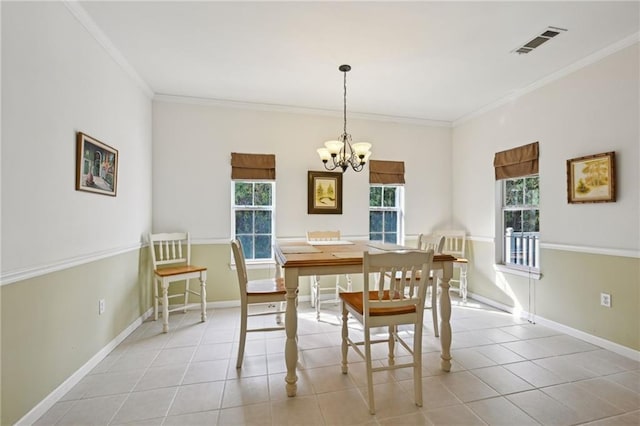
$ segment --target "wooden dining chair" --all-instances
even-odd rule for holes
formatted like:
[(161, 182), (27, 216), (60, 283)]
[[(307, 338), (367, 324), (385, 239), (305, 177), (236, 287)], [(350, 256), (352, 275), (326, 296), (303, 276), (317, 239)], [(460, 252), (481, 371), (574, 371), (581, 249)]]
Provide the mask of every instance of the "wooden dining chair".
[[(414, 397), (416, 405), (422, 406), (422, 333), (424, 308), (427, 286), (427, 280), (417, 278), (428, 276), (432, 266), (434, 250), (417, 251), (371, 253), (365, 252), (363, 257), (364, 292), (341, 293), (342, 307), (342, 374), (348, 373), (348, 351), (350, 347), (365, 360), (366, 367), (369, 411), (375, 415), (375, 404), (373, 390), (373, 372), (411, 367), (413, 371)], [(388, 365), (372, 367), (372, 344), (386, 343), (388, 347)], [(350, 339), (348, 322), (350, 315), (363, 326), (364, 338), (361, 342)], [(396, 341), (411, 354), (411, 361), (396, 364), (394, 351)], [(402, 325), (413, 325), (412, 345), (404, 340), (403, 333), (407, 331), (398, 329)], [(388, 334), (383, 338), (372, 339), (372, 330), (378, 327), (388, 327)], [(388, 279), (389, 289), (385, 291), (385, 283)], [(400, 278), (389, 280), (389, 277), (395, 277), (399, 274)]]
[[(163, 317), (163, 333), (168, 332), (168, 325), (169, 313), (181, 310), (186, 313), (188, 308), (197, 304), (189, 304), (189, 294), (200, 296), (201, 320), (206, 322), (206, 289), (207, 267), (191, 265), (191, 241), (189, 232), (178, 232), (176, 233), (163, 233), (149, 234), (149, 244), (153, 269), (154, 313), (154, 320), (158, 320), (158, 309), (159, 301), (162, 305)], [(169, 289), (170, 285), (184, 281), (184, 291), (169, 295)], [(183, 297), (183, 304), (170, 309), (169, 299)], [(198, 292), (190, 288), (191, 279), (200, 279), (200, 291)]]
[[(310, 276), (310, 292), (311, 306), (316, 308), (316, 318), (320, 320), (320, 311), (322, 303), (328, 303), (339, 304), (339, 293), (345, 291), (352, 291), (352, 278), (345, 273), (346, 287), (343, 287), (340, 283), (340, 275), (335, 275), (335, 284), (330, 286), (328, 285), (322, 286), (320, 277), (316, 275)], [(307, 231), (307, 242), (330, 241), (338, 241), (342, 238), (340, 231)], [(331, 293), (336, 296), (329, 300), (321, 300), (322, 293)]]
[[(280, 318), (285, 312), (286, 303), (280, 303), (285, 301), (286, 291), (283, 278), (273, 279), (249, 280), (247, 273), (245, 258), (241, 242), (236, 239), (231, 241), (232, 249), (236, 267), (240, 294), (241, 310), (241, 318), (240, 335), (238, 353), (236, 368), (241, 368), (243, 360), (247, 332), (262, 332), (284, 330), (284, 325), (279, 325), (272, 327), (248, 328), (248, 321), (249, 317), (253, 317), (269, 315), (276, 315)], [(278, 310), (262, 311), (254, 313), (249, 313), (249, 305), (264, 305), (267, 304), (275, 304)]]

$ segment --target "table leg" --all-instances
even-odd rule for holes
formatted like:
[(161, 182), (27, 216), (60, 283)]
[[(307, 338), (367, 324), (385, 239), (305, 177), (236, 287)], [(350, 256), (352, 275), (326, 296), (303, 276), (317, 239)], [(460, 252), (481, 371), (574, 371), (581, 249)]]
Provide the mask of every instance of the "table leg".
[(168, 295), (168, 290), (169, 282), (163, 278), (162, 282), (163, 312), (163, 333), (167, 333), (168, 331), (169, 310)]
[(440, 315), (441, 319), (440, 326), (441, 356), (441, 366), (442, 370), (449, 372), (451, 368), (451, 357), (450, 353), (451, 341), (451, 328), (450, 324), (451, 310), (451, 302), (449, 294), (449, 282), (452, 276), (453, 268), (452, 262), (443, 262), (443, 276), (441, 282), (440, 307)]
[(298, 359), (297, 336), (297, 304), (298, 282), (299, 275), (297, 268), (285, 268), (285, 275), (286, 297), (287, 302), (285, 316), (285, 331), (286, 335), (285, 352), (285, 360), (287, 371), (285, 379), (287, 395), (291, 397), (296, 395), (297, 391), (297, 383), (296, 367)]
[(201, 320), (202, 322), (206, 322), (207, 318), (206, 309), (206, 280), (207, 276), (206, 271), (202, 271), (200, 275), (201, 291)]

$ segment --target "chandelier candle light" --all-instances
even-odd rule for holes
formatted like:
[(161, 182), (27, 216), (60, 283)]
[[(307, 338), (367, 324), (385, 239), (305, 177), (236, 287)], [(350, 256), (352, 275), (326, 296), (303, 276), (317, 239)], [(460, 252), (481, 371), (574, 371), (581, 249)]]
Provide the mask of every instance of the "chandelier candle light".
[(317, 150), (326, 170), (334, 170), (339, 167), (345, 172), (349, 166), (355, 171), (359, 172), (363, 170), (364, 166), (371, 154), (371, 144), (364, 142), (352, 143), (351, 135), (347, 133), (346, 108), (346, 73), (351, 70), (351, 65), (340, 65), (338, 69), (344, 73), (344, 123), (343, 132), (339, 140), (334, 140), (325, 142), (325, 147)]

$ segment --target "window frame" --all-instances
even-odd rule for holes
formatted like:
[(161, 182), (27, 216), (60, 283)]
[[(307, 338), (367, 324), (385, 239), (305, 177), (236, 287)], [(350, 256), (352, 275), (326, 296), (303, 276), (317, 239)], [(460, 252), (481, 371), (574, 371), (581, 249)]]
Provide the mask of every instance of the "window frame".
[[(505, 218), (505, 212), (510, 211), (537, 211), (539, 221), (540, 213), (540, 174), (533, 174), (519, 177), (501, 179), (496, 181), (496, 213), (499, 218), (496, 222), (495, 267), (497, 271), (505, 272), (537, 279), (541, 278), (541, 271), (539, 251), (540, 247), (540, 230), (534, 231), (535, 237), (532, 244), (534, 252), (534, 264), (530, 266), (528, 260), (526, 264), (520, 264), (508, 261), (507, 256), (507, 252)], [(531, 178), (537, 178), (538, 182), (538, 204), (528, 204), (524, 203), (524, 198), (522, 204), (506, 206), (506, 187), (508, 181), (526, 180)]]
[[(230, 191), (230, 205), (231, 239), (237, 238), (236, 233), (236, 211), (271, 211), (271, 239), (270, 243), (271, 249), (271, 257), (258, 259), (245, 257), (245, 262), (247, 266), (256, 265), (274, 264), (275, 260), (274, 256), (273, 247), (275, 242), (276, 234), (275, 228), (276, 222), (276, 182), (273, 180), (247, 179), (237, 179), (231, 180)], [(235, 204), (235, 193), (236, 183), (249, 183), (253, 185), (258, 184), (269, 184), (271, 187), (271, 205), (267, 206), (239, 206)], [(235, 261), (231, 254), (231, 265), (235, 268)], [(252, 235), (256, 236), (255, 229)]]
[[(383, 207), (385, 206), (373, 207), (370, 204), (370, 192), (368, 198), (369, 226), (368, 236), (371, 240), (371, 226), (370, 213), (373, 211), (380, 211), (384, 212), (395, 211), (397, 212), (397, 217), (396, 222), (397, 228), (396, 232), (397, 236), (397, 240), (394, 244), (404, 245), (404, 219), (405, 213), (404, 204), (404, 185), (400, 184), (373, 184), (369, 183), (369, 191), (374, 187), (379, 187), (383, 188), (383, 194), (384, 192), (384, 188), (389, 187), (397, 188), (396, 195), (396, 206), (392, 207)], [(383, 221), (383, 243), (384, 241), (384, 219)], [(384, 200), (384, 195), (381, 199)]]

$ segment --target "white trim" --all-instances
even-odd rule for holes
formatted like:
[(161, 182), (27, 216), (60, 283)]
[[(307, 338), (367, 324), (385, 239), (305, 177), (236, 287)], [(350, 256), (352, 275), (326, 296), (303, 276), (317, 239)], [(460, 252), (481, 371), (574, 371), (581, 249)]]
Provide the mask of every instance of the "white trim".
[[(640, 351), (638, 351), (611, 341), (584, 332), (544, 318), (537, 315), (533, 315), (525, 311), (520, 311), (520, 318), (527, 319), (535, 318), (535, 322), (555, 330), (608, 350), (635, 361), (640, 361)], [(468, 297), (493, 307), (514, 314), (514, 308), (476, 294), (469, 292)]]
[(474, 241), (490, 243), (494, 243), (495, 242), (495, 238), (494, 237), (476, 236), (471, 236), (467, 237), (467, 240)]
[(149, 98), (153, 97), (154, 93), (150, 86), (142, 78), (110, 40), (102, 30), (98, 26), (78, 1), (67, 0), (63, 0), (63, 3), (67, 8), (79, 22), (89, 33), (105, 50), (111, 57), (139, 87)]
[[(540, 248), (551, 250), (565, 251), (574, 252), (621, 257), (640, 258), (640, 250), (626, 249), (620, 249), (603, 247), (583, 246), (562, 244), (550, 243), (546, 243), (540, 242)], [(494, 243), (494, 237), (472, 236), (467, 238), (468, 240), (489, 243)]]
[[(335, 110), (328, 110), (319, 108), (315, 108), (252, 102), (228, 100), (222, 99), (193, 97), (162, 94), (155, 94), (153, 101), (172, 103), (180, 103), (194, 105), (211, 106), (227, 108), (232, 108), (256, 110), (261, 111), (293, 113), (337, 117), (342, 117), (342, 112)], [(365, 113), (350, 112), (350, 118), (386, 122), (390, 122), (423, 126), (452, 128), (452, 123), (449, 121), (393, 116)]]
[(41, 417), (70, 390), (95, 367), (114, 349), (127, 337), (148, 318), (153, 314), (153, 308), (149, 308), (142, 316), (135, 320), (117, 336), (97, 353), (74, 373), (26, 414), (19, 421), (15, 423), (16, 426), (25, 425), (32, 425)]
[(500, 264), (494, 264), (494, 270), (498, 272), (529, 278), (536, 280), (541, 280), (542, 275), (539, 270), (530, 270), (525, 267), (519, 268), (516, 266), (511, 266)]
[(465, 115), (453, 121), (452, 124), (453, 129), (470, 120), (486, 113), (525, 95), (546, 85), (562, 78), (576, 71), (601, 60), (606, 57), (632, 45), (640, 41), (640, 32), (637, 32), (625, 38), (604, 48), (599, 51), (573, 63), (564, 68), (549, 75), (519, 90), (514, 91), (513, 93), (488, 104), (481, 108), (471, 113)]
[(612, 256), (640, 258), (640, 250), (632, 250), (608, 248), (598, 247), (578, 246), (549, 243), (540, 243), (540, 248), (551, 250), (569, 251)]
[(137, 242), (124, 246), (101, 251), (87, 254), (39, 266), (4, 272), (0, 275), (0, 286), (2, 286), (28, 279), (81, 265), (110, 257), (131, 251), (138, 250), (142, 247), (142, 243)]

